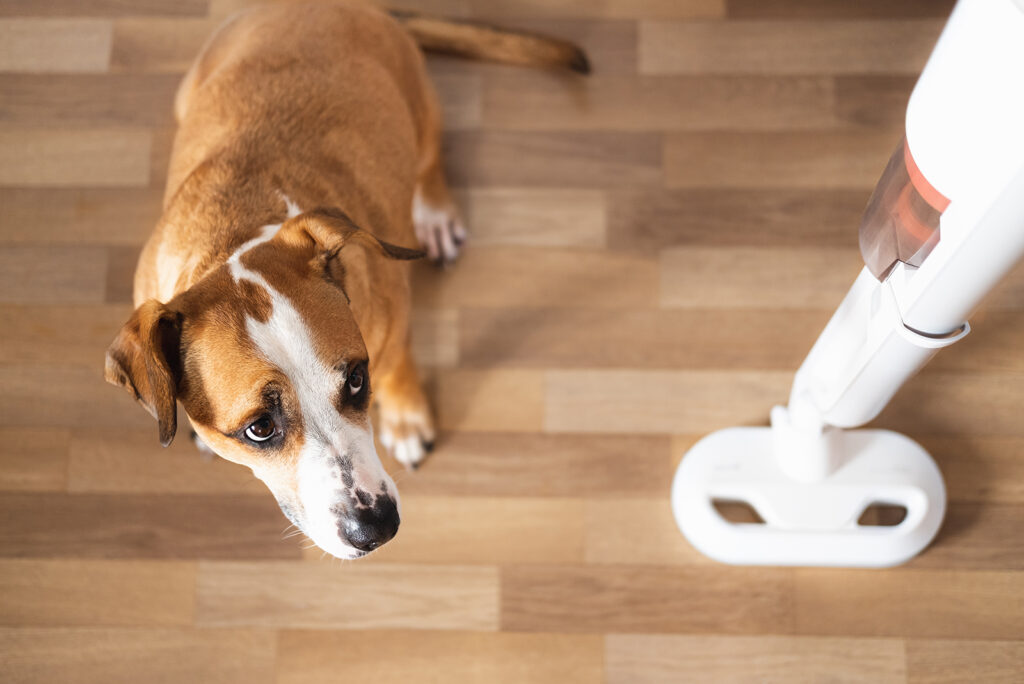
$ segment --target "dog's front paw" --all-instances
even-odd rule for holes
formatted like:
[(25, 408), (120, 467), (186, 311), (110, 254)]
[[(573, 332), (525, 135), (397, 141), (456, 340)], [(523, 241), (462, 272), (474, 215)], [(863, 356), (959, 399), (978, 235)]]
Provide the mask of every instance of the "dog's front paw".
[(390, 409), (382, 405), (380, 413), (380, 442), (392, 457), (408, 469), (415, 470), (434, 447), (435, 433), (433, 420), (428, 409)]
[(468, 235), (457, 209), (451, 200), (438, 205), (423, 197), (422, 193), (416, 192), (413, 205), (413, 222), (416, 235), (420, 244), (426, 251), (430, 259), (437, 263), (446, 265), (455, 261)]

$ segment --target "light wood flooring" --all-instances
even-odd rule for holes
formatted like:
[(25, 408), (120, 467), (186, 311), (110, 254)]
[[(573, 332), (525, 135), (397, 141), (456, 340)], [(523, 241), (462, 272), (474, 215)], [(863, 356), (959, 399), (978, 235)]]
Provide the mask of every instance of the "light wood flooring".
[(732, 424), (761, 424), (859, 269), (856, 231), (862, 207), (900, 136), (903, 107), (952, 3), (924, 0), (403, 0), (395, 5), (566, 35), (587, 47), (595, 69), (589, 78), (435, 58), (429, 63), (445, 107), (447, 168), (473, 235), (463, 260), (445, 273), (421, 264), (415, 273), (415, 343), (444, 432), (434, 456), (418, 473), (397, 476), (405, 507), (398, 539), (364, 562), (340, 564), (281, 536), (287, 523), (264, 487), (239, 466), (201, 459), (185, 438), (161, 450), (153, 422), (123, 392), (102, 382), (102, 352), (130, 311), (130, 279), (139, 248), (157, 219), (173, 129), (171, 102), (177, 82), (215, 23), (249, 0), (0, 0), (0, 680), (7, 682), (204, 682), (256, 684), (314, 682), (1022, 682), (1024, 674), (1024, 270), (1018, 269), (972, 322), (975, 331), (909, 383), (877, 422), (921, 440), (940, 462), (949, 490), (949, 516), (935, 545), (905, 567), (886, 571), (734, 568), (698, 556), (676, 531), (668, 505), (669, 482), (681, 454), (702, 434)]

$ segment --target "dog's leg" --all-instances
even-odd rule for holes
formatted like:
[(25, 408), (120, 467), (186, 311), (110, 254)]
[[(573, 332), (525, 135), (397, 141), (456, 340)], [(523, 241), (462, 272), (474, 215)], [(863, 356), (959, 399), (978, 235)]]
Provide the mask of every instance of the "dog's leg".
[(440, 115), (433, 93), (428, 91), (424, 94), (427, 102), (427, 125), (423, 135), (420, 168), (416, 186), (412, 210), (413, 223), (418, 241), (427, 252), (430, 259), (441, 264), (450, 264), (456, 259), (467, 235), (462, 219), (449, 191), (444, 175), (441, 153), (441, 130)]
[(452, 263), (458, 257), (461, 246), (466, 239), (467, 233), (457, 208), (451, 198), (438, 160), (418, 182), (414, 198), (412, 213), (415, 231), (420, 244), (427, 252), (430, 259), (436, 262), (446, 264)]
[(379, 409), (380, 441), (392, 456), (407, 468), (415, 469), (433, 448), (435, 437), (435, 427), (428, 400), (423, 391), (410, 351), (406, 344), (401, 358), (392, 371), (377, 380), (374, 387), (374, 393)]

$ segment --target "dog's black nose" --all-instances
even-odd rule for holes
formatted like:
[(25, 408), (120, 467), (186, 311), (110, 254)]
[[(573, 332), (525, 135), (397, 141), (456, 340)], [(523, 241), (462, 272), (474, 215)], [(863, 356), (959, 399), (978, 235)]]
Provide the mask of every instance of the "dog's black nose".
[(369, 552), (379, 547), (394, 537), (400, 524), (400, 518), (395, 500), (387, 496), (376, 496), (372, 507), (358, 507), (349, 512), (340, 526), (343, 538), (353, 547), (361, 551)]

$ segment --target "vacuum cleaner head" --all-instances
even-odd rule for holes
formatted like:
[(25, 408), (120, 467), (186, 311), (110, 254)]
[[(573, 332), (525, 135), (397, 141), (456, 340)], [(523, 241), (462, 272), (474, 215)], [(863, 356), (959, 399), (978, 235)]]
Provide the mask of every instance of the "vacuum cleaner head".
[[(945, 486), (936, 464), (921, 446), (903, 435), (885, 430), (850, 431), (828, 428), (829, 449), (836, 455), (834, 470), (819, 481), (803, 482), (783, 471), (776, 453), (778, 427), (735, 427), (712, 433), (693, 446), (682, 460), (673, 482), (672, 505), (677, 524), (690, 543), (705, 555), (725, 563), (747, 565), (886, 567), (904, 563), (925, 548), (936, 534), (945, 515)], [(878, 504), (901, 507), (907, 512), (900, 523), (888, 526), (862, 524), (865, 511)], [(764, 522), (730, 522), (720, 514), (715, 504), (737, 501), (753, 508)]]

